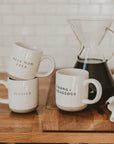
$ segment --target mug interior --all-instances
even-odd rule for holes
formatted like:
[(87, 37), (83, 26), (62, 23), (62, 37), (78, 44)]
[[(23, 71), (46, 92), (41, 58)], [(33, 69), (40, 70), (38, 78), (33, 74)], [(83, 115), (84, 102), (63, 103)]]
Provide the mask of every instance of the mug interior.
[(8, 79), (12, 81), (28, 81), (33, 80), (38, 78), (36, 77), (35, 77), (32, 79), (14, 79), (10, 77)]
[(58, 74), (69, 76), (82, 76), (89, 75), (88, 71), (80, 69), (70, 68), (65, 68), (67, 69), (62, 69), (57, 71)]
[(23, 43), (19, 42), (14, 42), (16, 43), (14, 44), (18, 46), (29, 50), (42, 52), (42, 50), (40, 49), (34, 49)]

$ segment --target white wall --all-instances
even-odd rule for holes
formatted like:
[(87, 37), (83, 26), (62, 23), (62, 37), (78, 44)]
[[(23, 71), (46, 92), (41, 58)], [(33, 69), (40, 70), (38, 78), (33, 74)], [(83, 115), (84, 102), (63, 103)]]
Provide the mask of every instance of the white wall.
[[(44, 50), (44, 54), (48, 54), (53, 56), (56, 61), (57, 67), (73, 67), (76, 60), (76, 56), (79, 51), (80, 46), (78, 42), (75, 38), (73, 33), (71, 30), (69, 25), (67, 21), (68, 18), (79, 18), (83, 16), (90, 17), (98, 16), (103, 17), (110, 18), (114, 18), (114, 0), (0, 0), (0, 66), (1, 66), (0, 70), (5, 69), (5, 66), (7, 66), (8, 57), (13, 44), (16, 41), (21, 41), (26, 43), (32, 46), (35, 46)], [(112, 39), (112, 35), (108, 34), (103, 42), (102, 47), (103, 51), (107, 57), (110, 56), (112, 51), (114, 51), (114, 36)], [(114, 58), (109, 62), (109, 66), (114, 69)], [(114, 29), (114, 26), (111, 27)]]

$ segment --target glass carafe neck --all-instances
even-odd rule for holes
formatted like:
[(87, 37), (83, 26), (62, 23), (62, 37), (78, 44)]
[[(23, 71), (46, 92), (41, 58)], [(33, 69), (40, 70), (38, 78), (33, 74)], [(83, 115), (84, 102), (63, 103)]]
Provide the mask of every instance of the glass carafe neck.
[(80, 60), (83, 60), (83, 62), (86, 58), (87, 61), (91, 61), (98, 60), (104, 62), (105, 60), (105, 58), (102, 53), (97, 46), (93, 45), (93, 47), (91, 44), (91, 47), (89, 46), (86, 47), (83, 45), (81, 50), (78, 56), (79, 61)]

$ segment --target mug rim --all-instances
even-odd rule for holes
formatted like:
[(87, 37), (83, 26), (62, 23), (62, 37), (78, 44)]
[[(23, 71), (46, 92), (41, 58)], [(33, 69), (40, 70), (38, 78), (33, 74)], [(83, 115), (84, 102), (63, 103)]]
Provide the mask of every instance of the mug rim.
[(17, 47), (23, 49), (34, 52), (39, 52), (43, 54), (43, 51), (42, 50), (30, 48), (25, 42), (25, 44), (22, 42), (18, 42), (18, 41), (13, 44), (15, 48), (16, 45)]
[(28, 82), (38, 79), (38, 77), (34, 77), (33, 79), (14, 79), (10, 77), (8, 77), (8, 81), (17, 82)]
[[(82, 77), (82, 76), (89, 76), (89, 72), (87, 70), (79, 69), (79, 68), (62, 68), (62, 69), (56, 71), (56, 74), (61, 75), (61, 76), (67, 76), (67, 77), (79, 77), (80, 76)], [(75, 73), (74, 74), (71, 73), (71, 74), (66, 74), (70, 72), (74, 72), (75, 71)], [(76, 73), (76, 72), (78, 72)], [(63, 72), (64, 72), (64, 73)], [(66, 73), (65, 73), (66, 72)], [(81, 72), (81, 73), (80, 73)]]

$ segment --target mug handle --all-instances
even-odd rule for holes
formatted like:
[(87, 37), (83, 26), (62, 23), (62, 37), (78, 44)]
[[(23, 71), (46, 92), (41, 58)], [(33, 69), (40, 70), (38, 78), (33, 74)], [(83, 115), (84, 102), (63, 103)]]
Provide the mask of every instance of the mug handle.
[(98, 80), (92, 79), (87, 79), (89, 80), (85, 80), (83, 84), (85, 85), (83, 86), (87, 86), (89, 83), (93, 83), (91, 84), (95, 85), (97, 91), (96, 96), (93, 100), (85, 99), (84, 98), (82, 102), (85, 104), (92, 104), (97, 103), (100, 99), (102, 95), (102, 87), (100, 83), (101, 82), (96, 81)]
[[(9, 99), (6, 99), (0, 98), (0, 103), (9, 104)], [(3, 84), (7, 89), (8, 87), (8, 82), (3, 80), (0, 80), (0, 84)]]
[(36, 77), (44, 77), (48, 76), (54, 71), (55, 65), (55, 61), (53, 57), (47, 55), (43, 55), (41, 58), (40, 62), (46, 59), (48, 59), (51, 63), (51, 70), (50, 71), (43, 74), (39, 73), (36, 74)]

